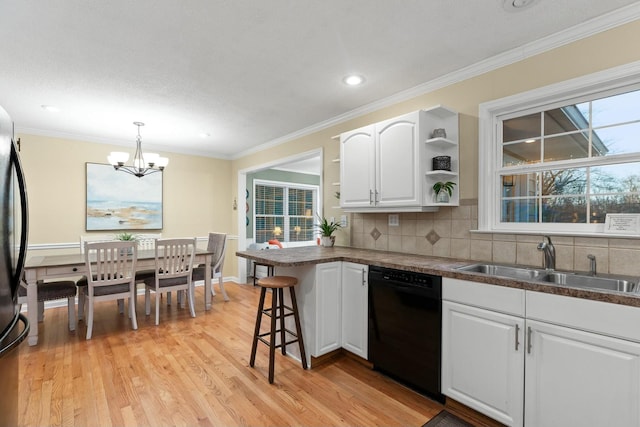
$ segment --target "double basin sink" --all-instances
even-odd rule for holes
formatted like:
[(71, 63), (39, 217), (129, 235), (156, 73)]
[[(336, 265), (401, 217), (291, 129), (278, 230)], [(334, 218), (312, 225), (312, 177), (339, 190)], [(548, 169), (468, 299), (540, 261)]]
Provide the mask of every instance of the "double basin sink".
[(492, 264), (475, 264), (457, 268), (457, 270), (515, 279), (535, 281), (581, 288), (615, 291), (630, 293), (640, 293), (638, 287), (637, 281), (633, 281), (628, 278), (618, 277), (610, 275), (592, 275), (580, 273), (551, 271), (533, 268)]

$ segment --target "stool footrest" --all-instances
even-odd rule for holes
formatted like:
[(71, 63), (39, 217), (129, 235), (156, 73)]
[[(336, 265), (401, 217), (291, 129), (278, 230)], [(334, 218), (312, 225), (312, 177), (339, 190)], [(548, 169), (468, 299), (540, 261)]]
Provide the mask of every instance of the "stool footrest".
[[(289, 312), (285, 312), (284, 315), (280, 316), (277, 312), (276, 315), (276, 319), (280, 319), (282, 317), (286, 317), (293, 316), (294, 314), (293, 310), (290, 308), (285, 306), (284, 308), (285, 308), (291, 311)], [(272, 317), (271, 311), (273, 310), (270, 308), (263, 310), (262, 311), (263, 314), (269, 317)]]
[[(258, 336), (258, 340), (266, 345), (270, 347), (271, 345), (270, 341), (262, 337), (264, 336)], [(288, 341), (285, 342), (284, 345), (289, 345), (300, 341), (297, 337), (295, 339)], [(275, 349), (284, 347), (282, 343), (278, 344), (276, 344), (273, 346)]]

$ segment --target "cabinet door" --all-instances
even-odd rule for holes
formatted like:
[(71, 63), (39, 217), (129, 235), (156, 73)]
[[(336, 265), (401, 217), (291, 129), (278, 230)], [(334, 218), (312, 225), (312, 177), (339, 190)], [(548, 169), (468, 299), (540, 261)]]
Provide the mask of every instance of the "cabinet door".
[(340, 203), (342, 208), (357, 207), (373, 207), (375, 195), (375, 143), (374, 126), (368, 126), (341, 135), (340, 144), (341, 159), (340, 164)]
[(383, 207), (406, 206), (420, 206), (422, 201), (420, 187), (421, 177), (419, 171), (419, 142), (418, 131), (419, 111), (376, 124), (376, 164), (377, 168), (376, 183), (376, 206)]
[(506, 425), (513, 426), (521, 426), (523, 421), (524, 365), (524, 320), (521, 318), (443, 300), (442, 371), (442, 393)]
[(640, 344), (540, 322), (527, 320), (527, 333), (530, 347), (526, 356), (525, 425), (538, 427), (577, 426), (584, 427), (595, 426), (636, 427), (640, 425)]
[(343, 262), (342, 271), (342, 347), (351, 352), (365, 359), (368, 358), (368, 277), (368, 266), (349, 262)]
[(312, 356), (317, 357), (337, 349), (341, 348), (341, 262), (322, 263), (316, 266), (316, 276), (314, 293), (316, 293), (316, 315), (315, 322), (316, 326), (315, 341), (315, 352)]

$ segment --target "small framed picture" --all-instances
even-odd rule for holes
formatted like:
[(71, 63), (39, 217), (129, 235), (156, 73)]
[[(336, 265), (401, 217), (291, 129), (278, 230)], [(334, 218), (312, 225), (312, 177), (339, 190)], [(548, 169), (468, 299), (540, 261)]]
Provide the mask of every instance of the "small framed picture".
[(640, 214), (606, 214), (604, 232), (612, 234), (620, 234), (635, 235), (640, 234)]

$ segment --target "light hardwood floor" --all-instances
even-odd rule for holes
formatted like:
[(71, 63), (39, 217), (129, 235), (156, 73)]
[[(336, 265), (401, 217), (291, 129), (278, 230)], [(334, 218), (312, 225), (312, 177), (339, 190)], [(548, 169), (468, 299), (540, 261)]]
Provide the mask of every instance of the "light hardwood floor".
[(204, 312), (202, 287), (196, 289), (196, 318), (190, 318), (188, 311), (175, 305), (161, 307), (160, 326), (154, 326), (154, 316), (144, 316), (144, 298), (140, 295), (137, 308), (139, 330), (132, 331), (127, 316), (119, 314), (115, 302), (96, 304), (93, 339), (85, 341), (86, 326), (80, 321), (76, 332), (68, 332), (66, 308), (46, 309), (44, 323), (40, 323), (40, 344), (34, 347), (20, 346), (20, 426), (155, 426), (177, 425), (194, 426), (421, 426), (442, 409), (442, 405), (404, 387), (349, 357), (339, 357), (311, 370), (303, 371), (299, 362), (276, 353), (275, 384), (268, 384), (268, 348), (259, 343), (255, 369), (248, 362), (259, 294), (257, 287), (227, 283), (227, 288), (231, 301), (225, 303), (219, 293), (214, 299), (212, 310)]

